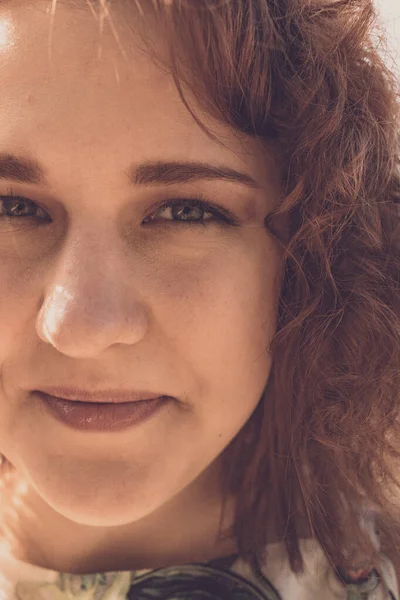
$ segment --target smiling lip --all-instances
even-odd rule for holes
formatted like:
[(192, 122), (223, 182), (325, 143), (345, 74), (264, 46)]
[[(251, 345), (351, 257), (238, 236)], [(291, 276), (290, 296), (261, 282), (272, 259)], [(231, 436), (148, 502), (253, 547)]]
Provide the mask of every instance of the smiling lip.
[(118, 431), (132, 427), (150, 419), (154, 415), (159, 412), (162, 407), (170, 405), (172, 398), (166, 396), (147, 401), (99, 403), (66, 400), (37, 391), (32, 394), (33, 398), (39, 400), (42, 406), (57, 420), (70, 428), (87, 432), (94, 431), (106, 432)]
[(127, 391), (115, 389), (94, 391), (93, 392), (73, 387), (45, 387), (32, 391), (41, 393), (61, 399), (80, 402), (95, 403), (129, 403), (156, 399), (166, 395), (161, 392), (132, 391), (134, 390)]

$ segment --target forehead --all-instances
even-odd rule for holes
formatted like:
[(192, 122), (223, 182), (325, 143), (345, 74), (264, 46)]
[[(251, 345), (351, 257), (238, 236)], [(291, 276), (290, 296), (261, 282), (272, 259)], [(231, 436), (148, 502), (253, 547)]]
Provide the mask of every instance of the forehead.
[[(158, 111), (161, 119), (166, 112), (175, 114), (177, 126), (183, 121), (189, 122), (177, 99), (173, 83), (169, 76), (161, 72), (147, 56), (136, 47), (133, 35), (122, 35), (120, 27), (118, 41), (108, 27), (101, 27), (89, 11), (65, 9), (65, 4), (59, 4), (56, 14), (52, 16), (47, 2), (38, 2), (29, 6), (21, 6), (0, 11), (0, 21), (2, 25), (4, 41), (0, 53), (0, 81), (7, 96), (7, 103), (10, 107), (25, 104), (28, 115), (35, 112), (35, 107), (40, 107), (43, 121), (48, 114), (67, 120), (74, 112), (74, 119), (83, 131), (85, 122), (89, 127), (93, 120), (107, 116), (101, 125), (104, 129), (118, 117), (127, 116), (127, 126), (139, 109), (142, 116)], [(160, 95), (163, 101), (163, 111), (160, 110)]]
[[(2, 5), (0, 0), (0, 29), (3, 33), (0, 45), (0, 83), (2, 90), (0, 97), (0, 151), (41, 155), (44, 161), (62, 167), (68, 157), (69, 169), (78, 173), (82, 164), (92, 164), (101, 169), (106, 165), (122, 165), (136, 155), (142, 160), (166, 159), (173, 160), (228, 160), (231, 167), (240, 169), (247, 164), (249, 174), (262, 179), (270, 161), (249, 138), (237, 134), (223, 124), (214, 122), (199, 109), (198, 115), (226, 145), (221, 146), (202, 131), (180, 99), (171, 75), (160, 69), (144, 51), (134, 31), (136, 19), (140, 33), (145, 33), (138, 13), (132, 13), (132, 21), (127, 28), (114, 12), (104, 25), (81, 2), (79, 11), (71, 8), (71, 2), (59, 1), (54, 15), (51, 1)], [(196, 101), (188, 95), (191, 104), (196, 110)], [(149, 29), (148, 36), (156, 34)]]

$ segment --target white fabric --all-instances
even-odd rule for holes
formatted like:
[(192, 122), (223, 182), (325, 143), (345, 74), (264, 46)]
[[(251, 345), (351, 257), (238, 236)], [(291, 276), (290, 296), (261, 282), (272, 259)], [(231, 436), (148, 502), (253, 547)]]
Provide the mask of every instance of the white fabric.
[[(304, 574), (295, 575), (291, 570), (285, 554), (284, 544), (280, 542), (268, 545), (267, 560), (265, 566), (260, 565), (264, 575), (276, 589), (283, 600), (348, 600), (348, 590), (336, 576), (333, 568), (330, 564), (320, 545), (316, 540), (308, 539), (300, 539), (300, 548), (304, 561)], [(370, 593), (368, 600), (391, 600), (388, 590), (392, 592), (395, 600), (399, 600), (398, 584), (393, 564), (384, 554), (380, 552), (380, 561), (377, 567), (382, 576), (383, 582), (374, 592)], [(232, 570), (240, 574), (262, 589), (262, 585), (243, 561), (239, 558), (232, 566)]]

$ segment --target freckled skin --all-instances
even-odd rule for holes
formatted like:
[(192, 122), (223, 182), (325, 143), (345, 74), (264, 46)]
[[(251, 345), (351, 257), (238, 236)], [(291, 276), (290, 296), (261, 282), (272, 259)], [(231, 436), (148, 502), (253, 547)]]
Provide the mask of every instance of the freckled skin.
[[(24, 225), (0, 222), (0, 375), (0, 450), (16, 468), (17, 478), (26, 482), (22, 505), (13, 514), (16, 535), (15, 553), (50, 568), (65, 570), (142, 568), (225, 553), (231, 546), (213, 546), (218, 524), (220, 501), (218, 482), (219, 456), (253, 414), (270, 374), (271, 358), (268, 349), (274, 331), (281, 267), (279, 247), (262, 225), (280, 192), (275, 168), (251, 139), (238, 140), (227, 127), (202, 117), (227, 144), (226, 149), (206, 136), (184, 107), (169, 75), (163, 73), (131, 43), (126, 61), (107, 26), (102, 37), (102, 55), (98, 59), (98, 26), (89, 11), (74, 11), (60, 5), (54, 22), (51, 63), (48, 58), (49, 13), (39, 4), (3, 9), (0, 18), (10, 20), (14, 37), (0, 52), (0, 151), (33, 156), (47, 169), (48, 185), (40, 186), (0, 181), (0, 195), (12, 192), (38, 203), (53, 219), (46, 228), (33, 219)], [(145, 424), (117, 433), (85, 433), (69, 430), (43, 412), (28, 392), (43, 385), (72, 384), (88, 388), (146, 389), (163, 392), (180, 400)], [(259, 191), (223, 181), (203, 181), (177, 186), (130, 188), (123, 176), (129, 165), (147, 160), (195, 160), (226, 165), (251, 175), (262, 187)], [(145, 216), (173, 197), (189, 198), (201, 193), (242, 220), (239, 228), (212, 223), (206, 227), (173, 223), (170, 211), (151, 227), (142, 224)]]

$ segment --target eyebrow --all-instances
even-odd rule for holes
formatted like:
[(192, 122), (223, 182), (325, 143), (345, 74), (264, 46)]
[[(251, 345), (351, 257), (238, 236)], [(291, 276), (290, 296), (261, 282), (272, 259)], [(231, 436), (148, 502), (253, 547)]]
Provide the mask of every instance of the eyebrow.
[[(149, 186), (157, 186), (188, 183), (204, 179), (209, 180), (223, 180), (241, 184), (254, 189), (260, 189), (260, 185), (249, 175), (227, 166), (215, 166), (211, 164), (202, 162), (156, 161), (150, 161), (137, 165), (131, 166), (126, 172), (127, 181), (129, 185), (142, 187)], [(10, 154), (0, 153), (0, 180), (9, 180), (17, 182), (38, 185), (46, 185), (47, 172), (35, 159), (22, 157)]]
[(227, 166), (217, 166), (202, 162), (183, 162), (173, 161), (167, 162), (155, 161), (144, 163), (133, 168), (127, 178), (136, 185), (142, 186), (155, 185), (182, 184), (203, 179), (212, 180), (218, 179), (242, 184), (254, 188), (260, 188), (260, 185), (250, 176)]

